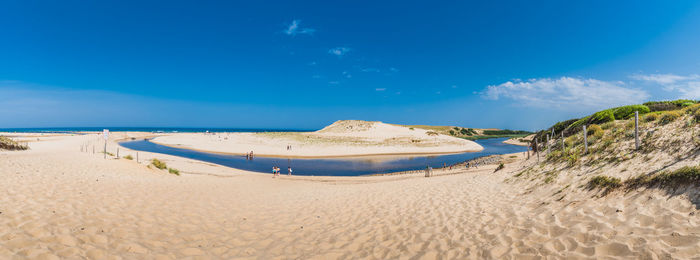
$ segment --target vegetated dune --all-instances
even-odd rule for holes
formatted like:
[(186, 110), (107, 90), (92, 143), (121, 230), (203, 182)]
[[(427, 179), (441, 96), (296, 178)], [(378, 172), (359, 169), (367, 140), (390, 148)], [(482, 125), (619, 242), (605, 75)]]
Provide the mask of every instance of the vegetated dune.
[[(507, 182), (521, 187), (524, 200), (542, 204), (535, 210), (556, 213), (555, 224), (565, 230), (558, 241), (551, 245), (555, 248), (579, 247), (581, 251), (639, 258), (668, 258), (687, 259), (700, 257), (700, 218), (697, 214), (700, 201), (700, 104), (684, 102), (671, 106), (664, 106), (665, 111), (653, 111), (644, 105), (635, 106), (624, 115), (618, 114), (621, 120), (615, 120), (618, 107), (581, 119), (567, 121), (537, 134), (540, 156), (533, 155), (515, 171), (510, 172)], [(639, 126), (640, 148), (635, 151), (634, 112), (637, 108), (640, 113)], [(586, 154), (582, 127), (581, 121), (586, 121), (588, 149)], [(555, 129), (554, 139), (546, 144), (546, 135), (550, 134)], [(569, 235), (573, 230), (586, 232), (585, 236)], [(560, 131), (564, 131), (566, 137), (562, 140)], [(610, 115), (602, 119), (602, 113)]]
[(354, 120), (340, 120), (316, 132), (281, 132), (247, 133), (179, 133), (158, 137), (151, 141), (161, 144), (213, 152), (236, 154), (244, 154), (253, 151), (256, 156), (318, 157), (353, 156), (387, 154), (421, 154), (466, 152), (479, 151), (484, 148), (472, 141), (440, 134), (429, 130), (411, 128), (377, 122)]

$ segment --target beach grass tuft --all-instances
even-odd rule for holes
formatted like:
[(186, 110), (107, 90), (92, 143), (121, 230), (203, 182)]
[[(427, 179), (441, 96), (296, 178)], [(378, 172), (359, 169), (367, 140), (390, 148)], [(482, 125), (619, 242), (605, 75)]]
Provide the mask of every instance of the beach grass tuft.
[(179, 176), (180, 174), (179, 170), (172, 168), (170, 168), (168, 169), (169, 173), (174, 174)]
[(152, 165), (157, 168), (162, 170), (167, 168), (167, 167), (166, 163), (154, 158), (153, 160), (152, 158), (151, 165)]

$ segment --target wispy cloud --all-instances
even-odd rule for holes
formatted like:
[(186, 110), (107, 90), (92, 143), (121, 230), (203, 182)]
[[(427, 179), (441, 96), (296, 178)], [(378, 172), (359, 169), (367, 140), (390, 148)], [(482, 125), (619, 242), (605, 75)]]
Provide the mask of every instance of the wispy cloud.
[(373, 68), (372, 67), (368, 68), (364, 68), (360, 70), (363, 72), (379, 72), (381, 71), (377, 68)]
[(684, 75), (666, 74), (636, 74), (629, 77), (635, 80), (644, 83), (650, 83), (655, 85), (659, 85), (665, 90), (671, 92), (677, 92), (680, 96), (680, 98), (695, 99), (700, 99), (700, 75), (694, 74), (683, 76)]
[(393, 72), (399, 72), (399, 69), (392, 67), (388, 69), (390, 70), (388, 71)]
[(649, 94), (643, 90), (633, 88), (626, 86), (624, 82), (616, 81), (605, 81), (594, 79), (586, 79), (567, 77), (562, 77), (557, 79), (546, 78), (532, 79), (525, 81), (510, 81), (497, 85), (493, 85), (487, 86), (485, 90), (480, 93), (483, 98), (492, 100), (505, 99), (509, 99), (514, 101), (523, 106), (540, 107), (547, 107), (570, 108), (573, 110), (584, 108), (602, 108), (622, 104), (640, 103), (649, 98)]
[(293, 20), (286, 28), (284, 31), (285, 34), (292, 36), (294, 36), (298, 34), (305, 34), (312, 35), (315, 31), (315, 29), (311, 28), (304, 28), (300, 27), (301, 21), (302, 20)]
[(385, 88), (375, 88), (375, 91), (384, 91), (387, 89)]
[(328, 53), (336, 56), (341, 57), (347, 54), (352, 49), (345, 47), (337, 47), (329, 50)]
[(351, 76), (350, 72), (346, 71), (343, 71), (342, 74), (345, 78), (352, 78), (352, 74)]

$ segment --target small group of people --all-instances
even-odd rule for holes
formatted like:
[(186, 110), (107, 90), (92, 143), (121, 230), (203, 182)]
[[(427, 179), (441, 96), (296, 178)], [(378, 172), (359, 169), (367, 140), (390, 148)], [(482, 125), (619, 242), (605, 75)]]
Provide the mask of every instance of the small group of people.
[(288, 150), (292, 150), (292, 146), (290, 145), (288, 145), (286, 149)]
[(470, 161), (471, 162), (467, 162), (465, 165), (466, 168), (468, 169), (474, 167), (474, 168), (478, 168), (479, 163), (478, 162), (474, 162)]
[[(273, 178), (280, 175), (281, 169), (279, 167), (275, 166), (272, 167)], [(292, 168), (290, 167), (288, 167), (288, 176), (291, 176), (292, 174)]]
[(253, 151), (250, 151), (250, 153), (247, 153), (246, 156), (246, 160), (252, 160), (254, 156), (253, 153)]

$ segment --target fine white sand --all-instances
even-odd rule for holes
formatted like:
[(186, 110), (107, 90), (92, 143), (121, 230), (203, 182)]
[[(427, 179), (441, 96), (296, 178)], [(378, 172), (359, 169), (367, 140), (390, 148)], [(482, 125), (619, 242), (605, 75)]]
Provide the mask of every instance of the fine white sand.
[[(514, 181), (513, 174), (532, 165), (534, 158), (526, 162), (520, 153), (500, 171), (494, 173), (494, 165), (483, 166), (476, 170), (454, 170), (457, 174), (426, 178), (419, 174), (373, 177), (285, 177), (273, 179), (269, 174), (251, 173), (176, 157), (139, 152), (139, 162), (96, 154), (81, 151), (81, 145), (102, 147), (100, 136), (94, 135), (40, 137), (31, 142), (29, 151), (0, 151), (0, 236), (0, 259), (30, 258), (35, 259), (178, 259), (182, 258), (317, 259), (355, 258), (372, 259), (402, 258), (437, 259), (537, 259), (546, 256), (561, 258), (638, 258), (655, 259), (700, 257), (700, 224), (695, 207), (686, 197), (669, 195), (655, 190), (627, 193), (598, 198), (573, 186), (554, 194), (561, 187), (536, 185)], [(147, 167), (147, 159), (158, 157), (183, 173), (179, 176)], [(141, 135), (133, 133), (113, 133), (113, 139)], [(137, 154), (133, 151), (120, 148), (120, 156)], [(107, 150), (115, 155), (117, 147), (111, 140)]]
[[(260, 133), (178, 133), (153, 138), (152, 142), (165, 145), (218, 153), (237, 154), (241, 155), (252, 151), (258, 156), (302, 157), (331, 157), (373, 155), (419, 154), (429, 154), (471, 152), (483, 150), (481, 146), (471, 141), (440, 134), (430, 135), (428, 130), (392, 125), (379, 122), (371, 122), (354, 120), (335, 121), (335, 123), (321, 130), (315, 132), (295, 133), (284, 132)], [(291, 149), (286, 148), (291, 145)]]

